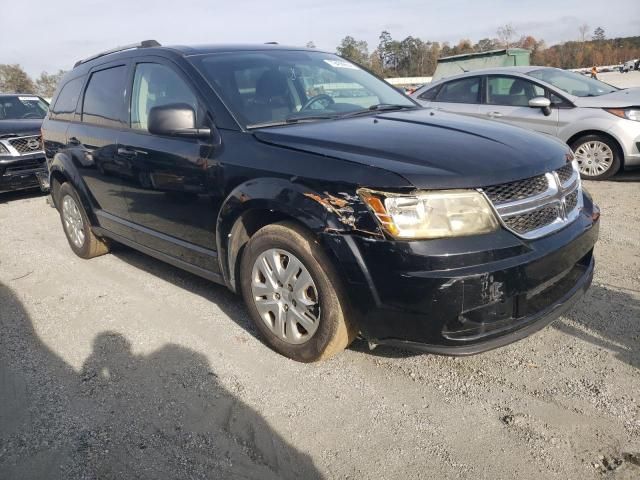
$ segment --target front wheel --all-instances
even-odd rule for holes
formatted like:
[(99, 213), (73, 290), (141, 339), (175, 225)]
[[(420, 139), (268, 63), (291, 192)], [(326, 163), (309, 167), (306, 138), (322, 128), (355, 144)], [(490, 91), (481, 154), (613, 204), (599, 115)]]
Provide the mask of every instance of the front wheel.
[(621, 155), (618, 147), (611, 139), (598, 135), (588, 135), (580, 138), (571, 144), (571, 146), (578, 164), (580, 172), (582, 178), (588, 180), (602, 180), (607, 179), (617, 173), (621, 165)]
[(346, 306), (341, 284), (328, 259), (313, 237), (295, 224), (284, 222), (263, 227), (250, 239), (242, 255), (240, 277), (242, 293), (253, 322), (271, 347), (283, 355), (298, 361), (311, 362), (327, 358), (343, 350), (351, 343), (356, 333), (346, 316)]

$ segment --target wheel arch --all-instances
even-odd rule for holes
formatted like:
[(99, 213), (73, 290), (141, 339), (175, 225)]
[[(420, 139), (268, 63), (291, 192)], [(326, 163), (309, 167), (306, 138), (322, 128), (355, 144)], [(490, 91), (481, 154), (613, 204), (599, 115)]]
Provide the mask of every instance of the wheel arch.
[(70, 183), (76, 191), (92, 225), (97, 225), (97, 219), (94, 212), (91, 200), (91, 196), (81, 175), (70, 156), (63, 152), (55, 154), (49, 166), (49, 177), (52, 188), (52, 197), (55, 205), (58, 199), (56, 198), (59, 187), (53, 187), (56, 182), (60, 185), (66, 182)]
[[(316, 236), (323, 232), (330, 230), (338, 231), (350, 229), (349, 219), (345, 217), (347, 210), (340, 212), (340, 208), (333, 207), (323, 199), (336, 197), (322, 193), (285, 179), (267, 178), (258, 180), (250, 180), (236, 187), (226, 198), (221, 207), (216, 226), (216, 239), (221, 270), (227, 286), (234, 292), (239, 291), (238, 284), (239, 259), (246, 244), (253, 234), (266, 225), (286, 220), (293, 222)], [(328, 255), (333, 256), (330, 250), (325, 249)]]

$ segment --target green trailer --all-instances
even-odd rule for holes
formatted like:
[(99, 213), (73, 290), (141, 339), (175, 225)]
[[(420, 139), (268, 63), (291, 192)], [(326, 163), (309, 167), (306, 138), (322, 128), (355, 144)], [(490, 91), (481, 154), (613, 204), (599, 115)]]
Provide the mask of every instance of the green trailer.
[(510, 48), (474, 53), (464, 54), (446, 57), (438, 59), (437, 67), (433, 77), (433, 81), (446, 77), (469, 71), (485, 68), (512, 66), (526, 66), (530, 65), (530, 50), (519, 48)]

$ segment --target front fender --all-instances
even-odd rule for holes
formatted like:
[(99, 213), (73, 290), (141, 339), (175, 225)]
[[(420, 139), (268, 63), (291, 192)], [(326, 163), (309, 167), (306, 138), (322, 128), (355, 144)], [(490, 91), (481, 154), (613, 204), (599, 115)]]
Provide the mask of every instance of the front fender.
[(216, 238), (222, 273), (229, 288), (236, 291), (235, 268), (238, 254), (252, 232), (252, 225), (247, 225), (250, 212), (259, 212), (263, 216), (272, 215), (276, 218), (287, 218), (295, 220), (317, 235), (326, 232), (345, 232), (358, 230), (361, 224), (372, 230), (367, 232), (374, 235), (381, 235), (372, 222), (373, 220), (362, 202), (356, 194), (342, 192), (327, 192), (318, 187), (311, 188), (301, 183), (281, 178), (261, 178), (247, 181), (237, 186), (226, 198), (221, 207), (217, 221)]

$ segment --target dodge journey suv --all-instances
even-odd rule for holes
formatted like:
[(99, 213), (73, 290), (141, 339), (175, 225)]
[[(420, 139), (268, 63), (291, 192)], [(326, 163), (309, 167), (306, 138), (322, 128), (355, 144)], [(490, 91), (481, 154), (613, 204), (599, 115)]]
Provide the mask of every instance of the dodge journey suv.
[(72, 251), (86, 259), (106, 253), (115, 241), (240, 292), (254, 323), (268, 344), (282, 354), (300, 361), (317, 361), (343, 350), (358, 334), (372, 345), (387, 344), (436, 353), (466, 355), (507, 344), (542, 328), (570, 307), (590, 285), (594, 267), (593, 250), (598, 234), (598, 209), (583, 188), (571, 150), (558, 140), (517, 128), (423, 108), (362, 68), (337, 56), (315, 50), (268, 45), (246, 46), (164, 47), (152, 40), (80, 60), (61, 82), (42, 130), (53, 197)]

